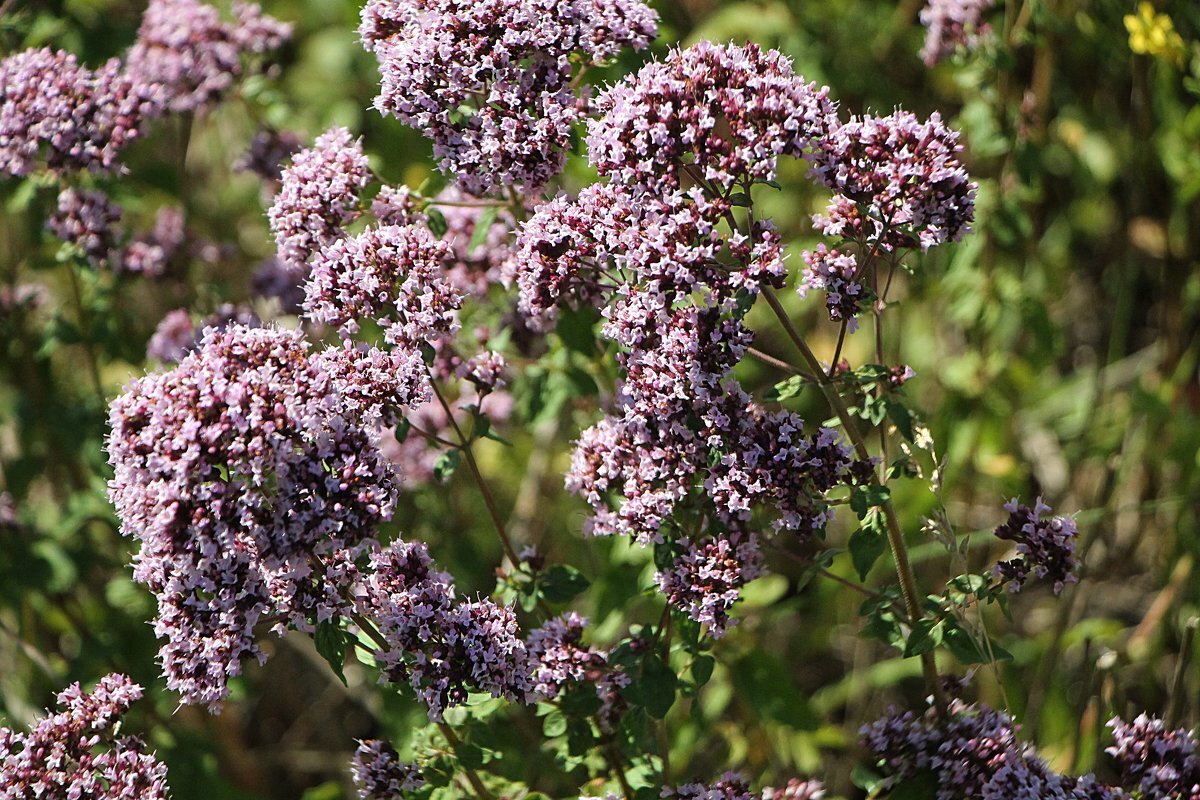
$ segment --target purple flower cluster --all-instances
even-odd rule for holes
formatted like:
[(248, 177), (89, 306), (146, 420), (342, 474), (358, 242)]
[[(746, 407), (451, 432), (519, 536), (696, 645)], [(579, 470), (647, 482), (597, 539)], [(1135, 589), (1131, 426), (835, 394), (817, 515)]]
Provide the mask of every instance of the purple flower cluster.
[(0, 61), (0, 172), (19, 177), (33, 172), (42, 157), (48, 169), (55, 171), (114, 169), (120, 149), (139, 136), (144, 122), (164, 112), (157, 87), (138, 84), (124, 72), (120, 59), (112, 59), (95, 72), (80, 64), (73, 54), (43, 48), (21, 52)]
[(236, 169), (254, 174), (273, 187), (278, 184), (286, 163), (296, 155), (303, 147), (300, 137), (291, 131), (280, 131), (270, 128), (262, 128), (253, 137), (247, 150), (235, 165)]
[[(806, 533), (821, 529), (830, 515), (822, 495), (835, 486), (856, 481), (860, 471), (832, 430), (806, 433), (798, 415), (765, 410), (741, 389), (732, 372), (752, 338), (741, 318), (763, 286), (782, 287), (787, 274), (779, 235), (767, 220), (737, 220), (732, 188), (774, 179), (778, 156), (811, 157), (838, 120), (826, 93), (803, 81), (777, 52), (703, 42), (646, 68), (599, 100), (605, 115), (591, 127), (592, 162), (611, 181), (586, 188), (575, 200), (560, 197), (540, 207), (519, 232), (516, 249), (519, 306), (537, 329), (551, 326), (559, 306), (585, 303), (603, 306), (603, 335), (622, 347), (617, 359), (626, 373), (612, 413), (580, 436), (566, 484), (593, 507), (588, 529), (595, 534), (626, 534), (643, 544), (681, 538), (681, 559), (657, 580), (670, 599), (719, 635), (729, 626), (728, 612), (742, 585), (759, 573), (761, 560), (749, 526), (753, 518), (775, 529)], [(679, 513), (733, 534), (694, 540), (677, 525)]]
[(0, 727), (0, 797), (15, 800), (19, 798), (71, 798), (75, 800), (165, 800), (169, 794), (166, 767), (148, 752), (144, 742), (133, 736), (114, 736), (119, 719), (142, 694), (142, 688), (123, 675), (111, 674), (101, 679), (91, 693), (85, 693), (77, 683), (60, 693), (56, 699), (61, 710), (38, 720), (27, 734)]
[(719, 45), (704, 41), (684, 50), (673, 50), (664, 61), (647, 64), (634, 76), (611, 87), (596, 101), (601, 117), (589, 123), (588, 156), (601, 175), (647, 194), (663, 194), (697, 182), (726, 196), (735, 186), (775, 180), (777, 159), (782, 155), (802, 157), (837, 123), (836, 108), (827, 96), (827, 90), (805, 82), (781, 53), (756, 46)]
[[(768, 220), (752, 222), (749, 233), (724, 234), (717, 226), (732, 210), (727, 199), (708, 199), (699, 188), (656, 196), (638, 196), (618, 184), (598, 184), (585, 188), (573, 202), (561, 197), (544, 205), (521, 227), (516, 255), (520, 307), (535, 327), (546, 328), (554, 319), (556, 306), (601, 303), (612, 296), (631, 295), (627, 287), (639, 284), (639, 295), (620, 300), (629, 318), (645, 313), (646, 320), (628, 319), (634, 330), (650, 329), (670, 312), (672, 304), (695, 292), (727, 310), (732, 310), (737, 292), (757, 293), (761, 285), (781, 286), (786, 275), (780, 237)], [(613, 338), (627, 345), (637, 338), (615, 310), (610, 318)]]
[(662, 800), (821, 800), (825, 795), (825, 789), (819, 781), (792, 779), (783, 787), (766, 787), (757, 794), (751, 791), (749, 783), (743, 774), (727, 771), (719, 780), (710, 785), (695, 783), (664, 787), (661, 794)]
[(1009, 519), (995, 529), (994, 535), (1003, 540), (1014, 542), (1018, 553), (1016, 558), (1000, 562), (993, 567), (993, 574), (1013, 592), (1019, 591), (1031, 576), (1051, 582), (1054, 594), (1060, 594), (1066, 585), (1078, 581), (1074, 573), (1079, 565), (1074, 553), (1077, 530), (1073, 518), (1059, 516), (1045, 517), (1051, 510), (1039, 497), (1032, 508), (1019, 504), (1015, 498), (1003, 506), (1009, 513)]
[[(396, 491), (393, 475), (376, 448), (366, 418), (352, 417), (341, 395), (355, 391), (319, 357), (311, 356), (299, 333), (235, 325), (223, 331), (209, 330), (199, 348), (185, 357), (174, 370), (133, 381), (111, 407), (108, 452), (115, 471), (109, 490), (124, 532), (142, 544), (135, 558), (135, 578), (148, 585), (159, 601), (155, 631), (164, 642), (159, 652), (169, 686), (190, 701), (218, 705), (245, 657), (265, 657), (253, 634), (261, 621), (310, 631), (314, 622), (331, 619), (344, 605), (338, 584), (324, 573), (372, 536), (379, 523), (390, 518)], [(390, 402), (401, 407), (413, 398), (393, 397)]]
[(47, 219), (47, 228), (61, 240), (74, 246), (87, 261), (96, 267), (109, 266), (114, 270), (158, 278), (165, 273), (168, 263), (183, 247), (185, 236), (183, 213), (178, 207), (163, 207), (158, 211), (153, 229), (135, 236), (122, 246), (126, 236), (119, 224), (123, 213), (122, 208), (101, 191), (68, 187), (59, 192), (56, 211)]
[(465, 702), (469, 690), (488, 692), (495, 696), (524, 701), (529, 690), (529, 667), (525, 644), (519, 637), (515, 613), (488, 600), (458, 601), (449, 575), (437, 571), (424, 544), (397, 541), (372, 554), (368, 569), (355, 592), (355, 610), (372, 621), (388, 646), (376, 655), (384, 674), (391, 682), (408, 682), (426, 705), (431, 720), (440, 720), (445, 709)]
[(807, 267), (800, 279), (797, 292), (803, 297), (813, 289), (824, 291), (827, 310), (831, 321), (848, 321), (850, 333), (857, 329), (856, 317), (861, 310), (861, 304), (867, 293), (861, 282), (858, 261), (854, 256), (829, 248), (822, 243), (813, 251), (806, 251), (802, 254)]
[(820, 152), (813, 156), (812, 176), (836, 193), (826, 215), (815, 218), (816, 226), (827, 235), (856, 239), (862, 246), (890, 251), (917, 246), (923, 250), (947, 242), (957, 241), (968, 232), (974, 217), (975, 187), (956, 155), (961, 149), (957, 132), (945, 126), (936, 112), (923, 122), (910, 112), (898, 111), (884, 117), (852, 117), (848, 122), (833, 127), (819, 144)]
[(373, 176), (361, 145), (345, 128), (334, 127), (318, 137), (312, 147), (300, 151), (282, 173), (280, 188), (268, 213), (271, 229), (275, 236), (280, 262), (300, 279), (306, 274), (305, 264), (313, 254), (344, 236), (344, 227), (359, 216), (360, 194)]
[(209, 329), (223, 330), (235, 324), (256, 327), (262, 323), (250, 310), (231, 304), (224, 304), (197, 324), (186, 309), (176, 309), (167, 313), (159, 323), (147, 344), (146, 357), (168, 364), (178, 363), (201, 343), (205, 332)]
[(289, 36), (289, 27), (261, 14), (256, 5), (235, 4), (236, 22), (221, 23), (217, 10), (196, 0), (153, 0), (144, 16), (137, 41), (124, 58), (113, 58), (94, 71), (80, 64), (73, 54), (43, 48), (25, 51), (0, 60), (0, 172), (20, 177), (34, 171), (41, 158), (51, 171), (110, 170), (117, 168), (119, 151), (142, 134), (146, 123), (170, 110), (192, 112), (216, 100), (244, 71), (242, 60), (246, 54), (261, 54), (278, 47)]
[(291, 35), (291, 27), (265, 15), (256, 4), (234, 3), (235, 20), (231, 23), (223, 22), (217, 9), (197, 0), (151, 0), (138, 32), (138, 39), (127, 55), (126, 69), (138, 84), (155, 87), (162, 94), (164, 103), (170, 110), (180, 113), (195, 112), (217, 101), (244, 72), (243, 58), (250, 55), (260, 55), (279, 48)]
[(442, 171), (455, 176), (464, 190), (475, 195), (490, 194), (514, 185), (535, 191), (561, 170), (572, 127), (583, 115), (572, 85), (573, 59), (588, 63), (607, 60), (626, 47), (643, 48), (656, 33), (656, 15), (639, 0), (450, 0), (371, 0), (363, 10), (360, 33), (365, 46), (379, 58), (382, 87), (374, 105), (383, 113), (393, 115), (430, 137)]
[(531, 669), (531, 696), (538, 700), (553, 700), (568, 686), (590, 679), (596, 680), (607, 665), (607, 655), (582, 643), (584, 629), (589, 620), (571, 612), (562, 616), (551, 619), (528, 635), (526, 643)]
[(75, 246), (92, 265), (99, 266), (107, 262), (116, 246), (118, 235), (116, 228), (122, 214), (122, 209), (104, 193), (97, 190), (79, 190), (69, 187), (62, 190), (58, 196), (57, 209), (47, 220), (46, 227), (60, 239)]
[(1197, 800), (1200, 796), (1200, 757), (1194, 735), (1187, 729), (1169, 730), (1163, 721), (1142, 714), (1129, 724), (1116, 717), (1108, 723), (1113, 732), (1115, 744), (1105, 751), (1117, 761), (1125, 782), (1140, 791), (1142, 797), (1157, 800)]
[(176, 206), (166, 206), (158, 210), (153, 229), (149, 232), (135, 236), (119, 256), (119, 267), (121, 271), (151, 277), (160, 277), (165, 273), (170, 262), (182, 249), (186, 238), (183, 210)]
[(685, 552), (675, 559), (671, 569), (656, 574), (656, 581), (661, 591), (672, 605), (682, 610), (695, 620), (709, 626), (710, 633), (716, 637), (722, 636), (737, 621), (729, 617), (730, 610), (739, 597), (743, 586), (762, 574), (762, 556), (754, 535), (746, 536), (719, 534), (698, 544), (687, 542)]
[(924, 771), (932, 772), (936, 780), (938, 800), (958, 800), (969, 797), (997, 800), (1118, 800), (1126, 796), (1120, 790), (1100, 784), (1090, 775), (1077, 778), (1053, 773), (1031, 747), (1017, 738), (1019, 728), (1008, 714), (982, 706), (953, 701), (949, 718), (919, 717), (911, 712), (891, 713), (861, 730), (864, 746), (874, 757), (893, 785)]
[(979, 46), (981, 40), (989, 35), (991, 28), (982, 18), (984, 13), (994, 5), (995, 0), (929, 0), (928, 5), (920, 11), (919, 20), (927, 29), (925, 42), (920, 54), (926, 65), (931, 68), (943, 60), (953, 55), (958, 48), (972, 50)]
[(424, 226), (411, 225), (369, 228), (358, 236), (341, 239), (320, 251), (314, 260), (306, 291), (305, 310), (312, 322), (334, 326), (345, 338), (358, 333), (360, 320), (373, 319), (383, 327), (387, 341), (394, 345), (413, 345), (451, 334), (458, 328), (456, 311), (461, 306), (462, 296), (446, 279), (442, 267), (451, 256), (449, 244), (435, 239)]
[(360, 800), (398, 800), (406, 793), (419, 788), (425, 783), (418, 767), (414, 764), (403, 762), (394, 747), (388, 742), (381, 740), (366, 740), (360, 742), (351, 762), (351, 772)]

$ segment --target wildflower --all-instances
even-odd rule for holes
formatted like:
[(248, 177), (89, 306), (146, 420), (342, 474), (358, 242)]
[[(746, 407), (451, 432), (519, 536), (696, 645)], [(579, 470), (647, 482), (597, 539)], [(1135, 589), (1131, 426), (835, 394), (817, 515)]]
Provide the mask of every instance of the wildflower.
[(463, 190), (473, 195), (487, 195), (516, 185), (533, 192), (561, 170), (572, 127), (582, 114), (572, 86), (572, 57), (591, 63), (610, 58), (625, 47), (643, 48), (656, 32), (656, 14), (638, 0), (571, 0), (567, 3), (549, 0), (437, 0), (419, 3), (411, 0), (373, 0), (364, 7), (360, 32), (364, 45), (379, 58), (382, 89), (374, 104), (382, 113), (392, 115), (431, 138), (442, 171), (455, 177)]
[(58, 238), (75, 246), (82, 255), (95, 267), (107, 263), (115, 247), (118, 236), (116, 225), (121, 218), (122, 210), (105, 193), (95, 190), (79, 190), (68, 187), (59, 192), (57, 209), (48, 219), (46, 225)]
[(268, 213), (271, 229), (275, 236), (279, 258), (290, 270), (302, 274), (311, 255), (344, 235), (344, 227), (358, 217), (359, 195), (371, 179), (371, 172), (360, 141), (353, 139), (346, 128), (333, 127), (316, 139), (313, 146), (297, 153), (289, 166), (283, 169), (280, 188)]
[(582, 643), (583, 632), (589, 620), (571, 612), (547, 621), (539, 628), (532, 631), (527, 638), (526, 643), (531, 669), (531, 690), (534, 697), (544, 700), (552, 700), (569, 686), (595, 676), (606, 666), (607, 661), (605, 653), (593, 649)]
[(290, 37), (291, 27), (263, 14), (256, 4), (234, 3), (235, 22), (223, 23), (217, 9), (198, 0), (152, 0), (142, 19), (137, 40), (127, 55), (125, 69), (139, 85), (154, 86), (172, 111), (184, 113), (197, 111), (216, 102), (244, 72), (243, 57), (250, 55), (260, 55), (279, 48)]
[(663, 62), (649, 63), (636, 74), (606, 90), (596, 101), (601, 116), (589, 123), (588, 145), (590, 161), (600, 174), (640, 194), (657, 195), (683, 188), (695, 182), (724, 196), (741, 183), (774, 181), (778, 156), (801, 157), (837, 123), (836, 110), (825, 89), (803, 81), (783, 54), (756, 46), (718, 45), (704, 41), (686, 49), (672, 51)]
[(184, 215), (182, 209), (177, 206), (165, 206), (157, 211), (154, 227), (151, 232), (134, 237), (121, 253), (118, 266), (122, 271), (150, 277), (160, 277), (165, 273), (168, 265), (182, 248), (185, 240)]
[(810, 290), (817, 289), (825, 291), (826, 306), (830, 320), (848, 322), (850, 333), (857, 329), (856, 315), (861, 311), (861, 301), (866, 297), (866, 291), (859, 279), (857, 258), (834, 249), (830, 251), (824, 243), (817, 245), (816, 251), (805, 251), (802, 256), (807, 266), (798, 286), (798, 292), (803, 298)]
[(1129, 47), (1133, 53), (1151, 55), (1181, 67), (1187, 55), (1187, 48), (1181, 36), (1175, 29), (1170, 15), (1157, 13), (1152, 3), (1144, 1), (1138, 4), (1137, 14), (1124, 16), (1124, 24), (1129, 34)]
[(962, 149), (957, 132), (945, 126), (936, 112), (923, 122), (910, 112), (898, 111), (884, 117), (852, 117), (849, 121), (832, 129), (820, 143), (820, 153), (813, 157), (812, 176), (837, 193), (827, 215), (814, 221), (826, 234), (858, 239), (868, 247), (877, 246), (889, 251), (914, 246), (923, 249), (958, 240), (969, 231), (974, 217), (975, 184), (971, 182), (956, 154)]
[(721, 638), (736, 621), (729, 617), (729, 611), (739, 598), (742, 587), (763, 573), (763, 558), (755, 536), (735, 533), (731, 535), (719, 534), (697, 544), (687, 542), (683, 553), (675, 559), (670, 569), (656, 573), (655, 581), (671, 605), (682, 610), (692, 619), (708, 626), (710, 635)]
[(458, 601), (449, 576), (436, 570), (424, 544), (397, 541), (372, 555), (370, 565), (356, 596), (356, 610), (375, 624), (388, 646), (376, 656), (389, 680), (409, 683), (426, 707), (430, 720), (440, 720), (446, 708), (464, 703), (470, 690), (488, 692), (494, 696), (523, 701), (529, 690), (529, 670), (525, 644), (519, 639), (515, 613), (488, 600)]
[(1008, 585), (1009, 591), (1018, 592), (1031, 576), (1050, 581), (1054, 594), (1060, 594), (1067, 584), (1077, 582), (1075, 571), (1078, 565), (1074, 550), (1077, 533), (1075, 522), (1068, 517), (1057, 516), (1045, 518), (1050, 509), (1039, 497), (1033, 508), (1019, 504), (1015, 498), (1004, 506), (1010, 516), (1006, 522), (995, 529), (994, 533), (998, 538), (1016, 543), (1018, 557), (1000, 562), (993, 568), (994, 575)]
[(920, 54), (926, 65), (931, 68), (952, 55), (959, 47), (969, 51), (977, 48), (982, 40), (992, 32), (990, 26), (982, 20), (983, 14), (994, 5), (995, 0), (929, 0), (928, 5), (921, 10), (919, 17), (921, 23), (927, 30), (925, 42)]
[(1162, 720), (1141, 713), (1131, 724), (1114, 717), (1108, 724), (1113, 732), (1115, 744), (1105, 751), (1116, 760), (1126, 782), (1135, 785), (1143, 797), (1165, 800), (1192, 800), (1200, 796), (1200, 757), (1194, 735), (1187, 729), (1169, 730)]
[(390, 517), (397, 488), (362, 419), (350, 415), (339, 396), (341, 383), (308, 350), (299, 333), (234, 325), (225, 330), (209, 330), (199, 346), (170, 371), (134, 380), (111, 405), (108, 452), (115, 474), (108, 488), (124, 532), (142, 545), (135, 558), (135, 579), (148, 585), (159, 601), (155, 630), (162, 642), (160, 655), (169, 687), (183, 694), (185, 701), (216, 706), (227, 692), (228, 677), (239, 674), (244, 657), (265, 658), (253, 632), (258, 623), (271, 618), (278, 633), (290, 626), (305, 631), (339, 613), (344, 604), (335, 584), (326, 584), (325, 573), (372, 537), (379, 524)]
[(382, 740), (361, 740), (351, 762), (351, 772), (360, 800), (398, 800), (403, 794), (420, 788), (425, 782), (417, 765), (400, 761), (398, 753), (390, 743)]
[(411, 225), (369, 228), (357, 236), (339, 240), (322, 250), (314, 260), (306, 289), (305, 311), (310, 321), (335, 327), (344, 338), (357, 333), (361, 320), (373, 319), (383, 326), (386, 339), (393, 344), (427, 343), (458, 329), (456, 313), (462, 302), (462, 296), (446, 279), (442, 269), (451, 252), (449, 244), (434, 239), (426, 228)]
[(0, 798), (44, 797), (79, 798), (83, 800), (105, 800), (119, 798), (165, 800), (169, 794), (166, 768), (147, 748), (144, 742), (133, 736), (115, 736), (119, 719), (142, 694), (142, 688), (124, 675), (114, 673), (103, 677), (90, 693), (85, 693), (77, 682), (56, 697), (60, 711), (38, 719), (28, 734), (0, 727)]

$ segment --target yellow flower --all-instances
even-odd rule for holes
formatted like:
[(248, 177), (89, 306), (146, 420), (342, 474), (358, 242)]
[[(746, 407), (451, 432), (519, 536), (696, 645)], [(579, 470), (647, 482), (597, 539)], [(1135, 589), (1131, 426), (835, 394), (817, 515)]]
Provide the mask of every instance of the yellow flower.
[(1124, 24), (1129, 33), (1129, 46), (1134, 53), (1151, 55), (1181, 66), (1187, 53), (1183, 39), (1175, 29), (1171, 18), (1165, 14), (1156, 14), (1152, 2), (1140, 2), (1137, 15), (1128, 15), (1124, 17)]

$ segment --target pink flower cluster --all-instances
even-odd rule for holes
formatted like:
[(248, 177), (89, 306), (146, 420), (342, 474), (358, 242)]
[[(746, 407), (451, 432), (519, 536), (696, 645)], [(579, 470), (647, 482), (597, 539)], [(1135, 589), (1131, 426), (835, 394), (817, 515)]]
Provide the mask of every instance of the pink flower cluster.
[(307, 273), (306, 264), (313, 254), (344, 236), (344, 227), (359, 216), (360, 194), (373, 177), (361, 145), (345, 128), (334, 127), (318, 137), (312, 147), (300, 151), (282, 172), (280, 188), (268, 213), (271, 229), (275, 236), (280, 262), (301, 281)]
[(74, 245), (88, 262), (96, 267), (107, 266), (116, 271), (160, 278), (166, 271), (169, 263), (183, 247), (186, 236), (182, 211), (178, 207), (168, 206), (158, 209), (153, 229), (128, 238), (119, 224), (124, 211), (100, 190), (81, 190), (66, 186), (59, 194), (57, 209), (47, 220), (46, 227), (62, 241)]
[(374, 623), (388, 646), (376, 656), (386, 677), (394, 683), (409, 683), (428, 709), (430, 719), (440, 720), (445, 709), (466, 702), (468, 688), (523, 702), (528, 694), (529, 665), (525, 643), (520, 639), (514, 611), (487, 600), (459, 601), (449, 575), (437, 571), (423, 543), (395, 542), (372, 554), (367, 574), (355, 591), (355, 609)]
[(959, 239), (968, 232), (974, 217), (975, 187), (958, 159), (958, 133), (946, 127), (936, 112), (923, 122), (910, 112), (898, 111), (884, 117), (851, 117), (849, 121), (835, 127), (822, 139), (811, 174), (836, 193), (826, 216), (816, 218), (817, 227), (827, 235), (862, 239), (861, 244), (889, 251), (917, 246), (922, 250)]
[[(189, 701), (216, 705), (226, 693), (227, 678), (238, 673), (244, 657), (264, 657), (253, 632), (260, 621), (309, 630), (315, 622), (332, 618), (345, 605), (333, 576), (345, 555), (371, 537), (379, 524), (390, 517), (396, 490), (393, 475), (380, 455), (363, 420), (350, 416), (342, 399), (347, 384), (321, 355), (312, 356), (298, 333), (234, 325), (224, 331), (210, 330), (199, 348), (185, 357), (174, 370), (135, 380), (111, 406), (108, 451), (115, 473), (109, 489), (125, 534), (140, 541), (134, 576), (149, 587), (159, 600), (155, 631), (164, 641), (160, 653), (169, 686)], [(401, 406), (423, 398), (411, 396), (419, 377), (378, 386), (375, 402)]]
[(465, 191), (480, 196), (516, 186), (535, 191), (561, 170), (573, 125), (581, 118), (580, 102), (572, 85), (572, 61), (598, 62), (612, 57), (625, 47), (643, 48), (656, 33), (656, 14), (638, 0), (436, 0), (371, 0), (363, 10), (360, 32), (364, 45), (378, 57), (382, 84), (375, 105), (383, 113), (393, 115), (430, 137), (443, 172), (454, 176)]
[(975, 49), (992, 30), (982, 18), (985, 12), (994, 5), (995, 0), (929, 0), (927, 6), (921, 10), (919, 17), (921, 23), (927, 30), (925, 42), (920, 54), (926, 65), (931, 68), (954, 54), (960, 47), (969, 50)]
[[(668, 598), (719, 636), (732, 623), (727, 614), (742, 586), (759, 573), (762, 559), (750, 527), (752, 518), (775, 529), (809, 533), (822, 528), (829, 515), (823, 494), (835, 486), (857, 480), (861, 471), (831, 430), (807, 434), (798, 415), (764, 409), (744, 392), (731, 373), (751, 340), (741, 318), (763, 286), (782, 287), (786, 275), (780, 238), (769, 222), (749, 218), (739, 223), (732, 189), (774, 179), (778, 156), (812, 157), (837, 119), (824, 91), (805, 83), (778, 52), (704, 42), (648, 67), (604, 95), (598, 105), (606, 113), (591, 126), (592, 163), (611, 181), (585, 188), (575, 200), (559, 198), (540, 207), (519, 232), (515, 256), (521, 307), (535, 327), (549, 328), (560, 305), (593, 303), (604, 306), (603, 335), (620, 345), (619, 362), (625, 372), (614, 411), (580, 436), (566, 485), (593, 507), (588, 529), (595, 534), (627, 534), (642, 544), (674, 542), (677, 561), (657, 578)], [(677, 522), (680, 513), (724, 534), (695, 541)], [(719, 134), (711, 127), (718, 116), (728, 129)]]
[(748, 190), (750, 183), (774, 181), (779, 156), (802, 157), (837, 124), (836, 108), (827, 96), (827, 90), (805, 82), (781, 53), (756, 46), (719, 45), (704, 41), (683, 50), (673, 50), (663, 62), (650, 63), (633, 76), (607, 90), (596, 102), (602, 116), (589, 123), (588, 147), (590, 160), (601, 175), (643, 193), (656, 194), (673, 191), (696, 182), (724, 196), (739, 185)]
[(426, 228), (417, 225), (371, 227), (358, 236), (340, 239), (320, 251), (314, 260), (306, 290), (305, 313), (312, 322), (333, 326), (346, 338), (358, 332), (361, 320), (373, 319), (383, 328), (387, 341), (394, 345), (412, 346), (451, 334), (458, 328), (456, 312), (462, 302), (462, 296), (447, 280), (443, 270), (444, 264), (452, 258), (450, 245), (434, 238)]
[(1105, 751), (1117, 761), (1125, 783), (1141, 793), (1141, 797), (1159, 800), (1195, 800), (1200, 797), (1200, 756), (1197, 752), (1197, 741), (1192, 732), (1186, 729), (1170, 730), (1163, 721), (1141, 714), (1131, 724), (1114, 717), (1108, 724), (1113, 733), (1114, 745)]
[(147, 751), (145, 743), (133, 736), (116, 737), (115, 732), (121, 716), (142, 696), (142, 688), (123, 675), (111, 674), (102, 678), (91, 693), (85, 693), (77, 683), (60, 693), (56, 701), (61, 710), (38, 720), (27, 734), (0, 727), (0, 798), (71, 798), (75, 800), (165, 800), (169, 795), (166, 767)]
[(80, 64), (73, 54), (47, 49), (28, 50), (0, 60), (0, 172), (16, 176), (29, 175), (43, 158), (48, 169), (59, 172), (79, 170), (106, 171), (116, 169), (120, 150), (143, 134), (145, 123), (170, 111), (194, 112), (216, 101), (244, 71), (243, 58), (277, 49), (290, 34), (290, 28), (262, 14), (255, 5), (235, 4), (236, 23), (222, 23), (217, 10), (196, 0), (152, 0), (143, 18), (137, 41), (123, 58), (113, 58), (94, 71)]

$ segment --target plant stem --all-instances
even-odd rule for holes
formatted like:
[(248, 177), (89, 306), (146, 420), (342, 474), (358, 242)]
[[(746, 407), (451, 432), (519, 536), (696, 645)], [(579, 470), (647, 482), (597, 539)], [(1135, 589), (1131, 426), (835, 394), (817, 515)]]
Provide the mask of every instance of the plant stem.
[(430, 373), (430, 384), (434, 393), (446, 414), (455, 433), (459, 440), (459, 446), (470, 471), (482, 495), (492, 522), (500, 538), (505, 554), (513, 564), (519, 563), (519, 558), (513, 546), (493, 496), (480, 471), (469, 442), (458, 424), (448, 403)]
[[(485, 787), (477, 773), (471, 768), (463, 767), (465, 776), (476, 794), (482, 800), (495, 800), (494, 795)], [(437, 725), (455, 752), (462, 745), (462, 741), (450, 726), (444, 722), (438, 722)]]
[(1184, 708), (1184, 687), (1186, 671), (1192, 654), (1193, 644), (1197, 627), (1200, 623), (1200, 617), (1191, 617), (1185, 624), (1178, 658), (1172, 684), (1172, 688), (1168, 707), (1164, 720), (1166, 727), (1172, 729), (1178, 725)]
[[(810, 370), (818, 379), (818, 384), (843, 426), (859, 458), (865, 460), (870, 457), (865, 441), (843, 400), (813, 352), (794, 326), (778, 298), (770, 287), (762, 286), (762, 292), (785, 331), (802, 355)], [(914, 624), (922, 618), (921, 597), (894, 506), (889, 498), (882, 504), (887, 526), (888, 538), (909, 618)], [(932, 653), (921, 654), (922, 669), (927, 686), (939, 715), (946, 716), (946, 701), (937, 675), (936, 664)], [(872, 482), (881, 485), (878, 475), (873, 474)]]
[(92, 319), (91, 315), (84, 305), (81, 288), (76, 272), (76, 266), (73, 262), (68, 264), (68, 274), (86, 356), (90, 375), (99, 405), (100, 412), (104, 413), (106, 406), (106, 400), (99, 369), (98, 358), (92, 340)]
[(614, 748), (611, 745), (604, 750), (605, 757), (610, 767), (616, 775), (618, 782), (621, 787), (624, 800), (633, 800), (634, 794), (626, 776), (619, 757)]

